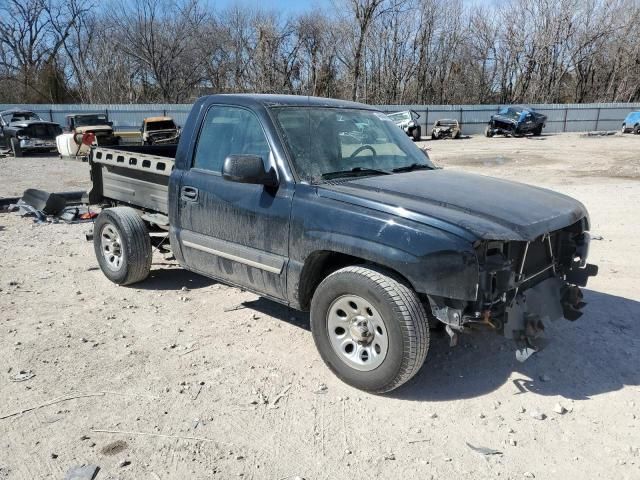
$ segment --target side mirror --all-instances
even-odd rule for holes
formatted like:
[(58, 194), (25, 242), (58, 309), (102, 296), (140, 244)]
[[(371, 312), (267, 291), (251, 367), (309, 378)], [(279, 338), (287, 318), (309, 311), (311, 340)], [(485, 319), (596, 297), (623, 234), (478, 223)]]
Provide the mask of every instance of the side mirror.
[(240, 154), (242, 155), (230, 155), (225, 159), (222, 171), (223, 179), (240, 183), (259, 184), (269, 187), (276, 187), (278, 183), (277, 175), (274, 169), (265, 170), (263, 159), (259, 156), (255, 155)]

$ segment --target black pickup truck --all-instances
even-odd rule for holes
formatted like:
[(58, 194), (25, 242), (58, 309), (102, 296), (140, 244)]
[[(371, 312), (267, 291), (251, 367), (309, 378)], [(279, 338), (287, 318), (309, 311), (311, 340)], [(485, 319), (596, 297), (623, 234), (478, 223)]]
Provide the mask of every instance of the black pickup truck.
[(429, 346), (430, 328), (443, 323), (453, 342), (459, 333), (474, 327), (489, 328), (514, 339), (523, 358), (535, 350), (534, 342), (549, 319), (577, 320), (584, 305), (580, 288), (598, 268), (587, 264), (589, 217), (582, 203), (552, 191), (498, 179), (436, 168), (430, 161), (385, 114), (363, 104), (319, 98), (262, 95), (214, 95), (195, 102), (177, 146), (94, 147), (90, 157), (92, 182), (89, 202), (104, 206), (94, 226), (94, 249), (103, 273), (115, 283), (125, 285), (145, 280), (151, 268), (152, 246), (167, 239), (178, 262), (187, 269), (309, 312), (313, 337), (323, 360), (342, 380), (365, 391), (382, 392), (393, 390), (414, 376), (424, 363)]

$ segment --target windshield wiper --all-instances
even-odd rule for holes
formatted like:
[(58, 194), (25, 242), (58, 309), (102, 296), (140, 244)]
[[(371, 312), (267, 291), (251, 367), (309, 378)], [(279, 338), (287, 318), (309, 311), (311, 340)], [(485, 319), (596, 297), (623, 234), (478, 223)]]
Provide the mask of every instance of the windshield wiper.
[(345, 176), (349, 176), (353, 174), (358, 174), (362, 173), (367, 174), (380, 174), (387, 175), (391, 174), (391, 172), (384, 170), (367, 168), (363, 167), (355, 167), (349, 170), (330, 172), (322, 174), (321, 177), (323, 179), (331, 179)]
[(396, 173), (399, 172), (407, 172), (420, 169), (429, 169), (433, 168), (426, 164), (418, 163), (412, 163), (412, 164), (405, 166), (392, 169), (392, 172)]

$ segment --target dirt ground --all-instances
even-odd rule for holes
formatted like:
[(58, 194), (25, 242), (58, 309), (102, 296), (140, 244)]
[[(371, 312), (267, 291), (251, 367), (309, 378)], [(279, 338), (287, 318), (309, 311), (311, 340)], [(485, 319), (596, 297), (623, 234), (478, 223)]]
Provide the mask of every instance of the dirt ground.
[[(527, 139), (482, 138), (423, 142), (433, 160), (442, 166), (512, 179), (551, 188), (579, 198), (591, 212), (592, 233), (602, 238), (592, 242), (590, 260), (601, 268), (586, 290), (587, 312), (575, 324), (564, 320), (547, 327), (547, 347), (523, 364), (516, 362), (512, 343), (488, 332), (463, 337), (459, 346), (450, 350), (446, 336), (435, 332), (426, 364), (413, 380), (388, 396), (374, 396), (352, 389), (335, 378), (323, 364), (313, 345), (306, 315), (186, 271), (156, 254), (150, 280), (132, 287), (117, 287), (104, 278), (84, 234), (91, 225), (33, 225), (32, 220), (0, 213), (0, 479), (62, 479), (70, 468), (87, 463), (101, 467), (96, 479), (314, 479), (524, 479), (640, 479), (640, 205), (640, 136), (586, 137), (570, 134)], [(48, 157), (0, 160), (0, 197), (17, 195), (30, 186), (61, 192), (88, 187), (87, 165)], [(501, 453), (481, 454), (471, 447), (484, 447)], [(557, 403), (569, 411), (560, 415)]]

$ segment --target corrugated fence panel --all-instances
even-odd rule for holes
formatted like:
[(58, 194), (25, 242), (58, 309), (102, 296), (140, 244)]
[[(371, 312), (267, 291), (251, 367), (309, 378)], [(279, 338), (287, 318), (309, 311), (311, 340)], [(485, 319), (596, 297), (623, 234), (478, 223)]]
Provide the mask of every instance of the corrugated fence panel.
[[(173, 117), (178, 125), (183, 126), (191, 109), (190, 104), (117, 104), (73, 105), (69, 104), (53, 105), (34, 104), (36, 105), (0, 105), (0, 110), (17, 107), (34, 111), (46, 119), (64, 125), (66, 115), (76, 113), (107, 113), (117, 130), (138, 130), (146, 117), (165, 115)], [(619, 130), (627, 113), (640, 110), (640, 103), (621, 104), (609, 103), (594, 104), (548, 104), (530, 105), (537, 111), (548, 117), (545, 131), (549, 133), (564, 132), (579, 132), (597, 130)], [(433, 124), (437, 119), (454, 118), (461, 122), (464, 134), (482, 134), (489, 117), (500, 109), (502, 105), (377, 105), (384, 112), (395, 112), (409, 109), (414, 110), (421, 116), (419, 120), (424, 135), (428, 135)]]

